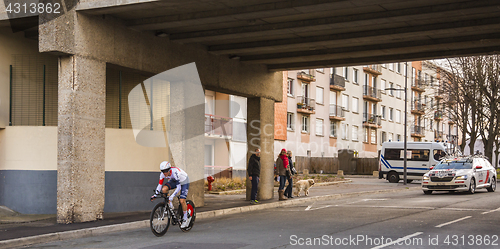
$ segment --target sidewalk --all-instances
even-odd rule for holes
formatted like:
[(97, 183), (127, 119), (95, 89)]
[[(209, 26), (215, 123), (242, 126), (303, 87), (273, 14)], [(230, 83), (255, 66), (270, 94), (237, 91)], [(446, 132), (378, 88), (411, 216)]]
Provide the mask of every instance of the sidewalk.
[[(251, 205), (245, 199), (245, 194), (229, 195), (217, 195), (205, 194), (205, 207), (197, 207), (197, 220), (207, 218), (234, 213), (238, 213), (273, 208), (286, 205), (293, 205), (297, 203), (340, 198), (365, 194), (373, 194), (379, 192), (384, 192), (403, 191), (407, 189), (418, 189), (420, 184), (413, 183), (405, 186), (401, 183), (397, 184), (391, 184), (384, 180), (373, 178), (352, 178), (352, 182), (334, 185), (322, 186), (315, 186), (311, 188), (309, 197), (296, 197), (290, 200), (278, 202), (277, 193), (272, 200), (260, 201), (261, 205)], [(149, 225), (149, 219), (150, 211), (143, 212), (121, 213), (104, 213), (104, 220), (92, 222), (73, 224), (57, 224), (55, 215), (36, 215), (6, 214), (6, 212), (0, 212), (0, 248), (6, 245), (7, 240), (29, 237), (23, 243), (27, 244), (32, 243), (41, 243), (35, 240), (36, 236), (47, 235), (64, 232), (78, 230), (84, 235), (73, 234), (70, 238), (93, 236), (90, 232), (85, 233), (85, 230), (91, 230), (96, 231), (96, 228), (106, 228), (106, 226), (124, 224), (135, 224), (132, 226), (124, 226), (118, 230), (135, 229)], [(61, 235), (57, 238), (61, 239)]]

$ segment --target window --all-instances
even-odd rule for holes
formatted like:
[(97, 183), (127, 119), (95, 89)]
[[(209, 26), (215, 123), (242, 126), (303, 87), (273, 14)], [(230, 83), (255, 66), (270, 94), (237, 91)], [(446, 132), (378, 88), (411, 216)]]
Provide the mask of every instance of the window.
[(323, 105), (324, 103), (324, 89), (321, 87), (316, 87), (316, 103), (319, 104)]
[(385, 93), (386, 85), (386, 81), (385, 79), (381, 79), (381, 84), (380, 88), (382, 93), (385, 94), (386, 92)]
[(354, 69), (353, 67), (353, 83), (358, 84), (359, 84), (358, 79), (358, 69)]
[(430, 119), (430, 124), (429, 128), (432, 132), (433, 128), (433, 121), (434, 120)]
[(430, 83), (428, 82), (429, 80), (429, 76), (426, 72), (424, 76), (424, 83), (426, 84)]
[(396, 120), (395, 121), (399, 123), (401, 122), (401, 118), (400, 120), (401, 116), (401, 111), (400, 110), (396, 110)]
[(309, 123), (309, 118), (306, 116), (302, 116), (302, 132), (307, 133), (309, 132), (308, 121)]
[(349, 96), (345, 94), (343, 94), (342, 97), (342, 106), (345, 111), (349, 111)]
[(321, 136), (323, 136), (323, 124), (324, 120), (322, 119), (316, 119), (316, 135)]
[(355, 97), (353, 97), (352, 100), (352, 112), (357, 113), (359, 112), (358, 107), (359, 109), (359, 99)]
[(407, 70), (408, 72), (407, 63), (404, 63), (404, 71), (403, 72), (404, 76), (407, 76)]
[(293, 131), (294, 129), (294, 113), (289, 113), (291, 112), (287, 113), (287, 130)]
[(288, 96), (292, 96), (293, 98), (293, 79), (289, 78), (288, 77), (287, 84), (288, 84), (287, 88), (287, 92)]
[(390, 82), (389, 84), (389, 88), (391, 89), (389, 93), (390, 96), (394, 96), (394, 89), (393, 91), (394, 87), (394, 83)]
[(372, 144), (376, 144), (377, 139), (376, 137), (376, 133), (377, 135), (376, 129), (371, 129), (371, 142)]
[(399, 134), (397, 134), (397, 141), (400, 141), (401, 139), (401, 135)]
[(386, 64), (384, 63), (380, 65), (383, 67), (386, 68)]
[(398, 73), (401, 73), (401, 63), (396, 63), (396, 68)]
[(393, 108), (389, 108), (389, 121), (393, 121)]
[(434, 77), (432, 76), (430, 76), (430, 85), (433, 86), (434, 86)]
[(401, 92), (403, 92), (399, 89), (403, 89), (401, 87), (401, 85), (397, 85), (396, 88), (397, 89), (399, 90), (394, 92), (396, 92), (396, 97), (400, 99), (401, 97)]
[(346, 81), (348, 81), (348, 67), (344, 67), (344, 76)]
[(358, 141), (358, 126), (352, 126), (352, 140), (354, 141)]
[(333, 137), (337, 137), (337, 131), (336, 122), (332, 121), (330, 121), (330, 136)]
[(377, 77), (376, 76), (372, 76), (372, 87), (376, 88), (377, 84)]
[(348, 138), (348, 124), (342, 123), (342, 139), (347, 140)]
[[(427, 161), (429, 160), (430, 150), (426, 149), (408, 149), (406, 150), (411, 152), (411, 156), (406, 159), (409, 161)], [(402, 149), (385, 149), (384, 158), (387, 160), (404, 160), (404, 150)]]
[(386, 107), (385, 106), (381, 106), (381, 117), (382, 119), (386, 119)]
[(364, 73), (364, 85), (369, 85), (369, 81), (368, 74)]
[(415, 85), (416, 74), (416, 70), (413, 66), (412, 68), (412, 72), (410, 77), (411, 79), (412, 85)]
[(364, 128), (364, 135), (363, 142), (367, 143), (368, 141), (368, 128)]
[(393, 63), (389, 63), (388, 65), (388, 69), (392, 71), (394, 71), (394, 64)]
[(433, 109), (434, 107), (433, 99), (431, 97), (430, 102), (430, 108)]
[(302, 96), (306, 97), (307, 98), (308, 98), (310, 94), (309, 91), (309, 84), (305, 83), (302, 83)]
[(393, 141), (393, 136), (394, 134), (390, 132), (389, 133), (388, 141)]
[(386, 132), (382, 131), (381, 134), (380, 144), (382, 145), (385, 141), (386, 143), (387, 136)]

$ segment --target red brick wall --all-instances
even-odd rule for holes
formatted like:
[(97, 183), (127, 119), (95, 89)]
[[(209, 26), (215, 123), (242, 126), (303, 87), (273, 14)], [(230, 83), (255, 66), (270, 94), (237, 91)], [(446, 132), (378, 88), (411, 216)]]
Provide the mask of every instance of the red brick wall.
[(283, 75), (283, 100), (280, 104), (279, 102), (275, 103), (275, 121), (274, 132), (275, 130), (274, 136), (275, 140), (281, 140), (285, 141), (287, 138), (287, 86), (288, 72), (284, 70)]

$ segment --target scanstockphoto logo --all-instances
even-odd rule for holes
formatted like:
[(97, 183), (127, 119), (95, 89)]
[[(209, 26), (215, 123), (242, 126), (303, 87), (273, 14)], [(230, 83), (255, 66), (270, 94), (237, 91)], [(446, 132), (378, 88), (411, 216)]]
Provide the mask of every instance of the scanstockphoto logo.
[[(205, 157), (204, 153), (205, 137), (215, 136), (219, 139), (225, 139), (228, 143), (235, 135), (232, 120), (228, 118), (220, 118), (206, 114), (205, 95), (195, 62), (164, 71), (163, 72), (145, 80), (133, 88), (128, 95), (128, 104), (133, 135), (138, 144), (145, 147), (168, 148), (170, 160), (178, 167), (191, 172), (198, 172), (200, 163), (204, 163)], [(230, 117), (240, 112), (240, 106), (236, 102), (220, 100), (213, 104), (231, 109)], [(238, 131), (246, 136), (246, 129)], [(234, 164), (241, 164), (241, 161)]]

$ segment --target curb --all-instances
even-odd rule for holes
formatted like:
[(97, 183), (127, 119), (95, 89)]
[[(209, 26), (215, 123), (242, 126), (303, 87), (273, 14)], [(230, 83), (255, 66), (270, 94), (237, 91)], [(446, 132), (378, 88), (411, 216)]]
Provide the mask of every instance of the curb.
[[(56, 241), (90, 237), (102, 235), (115, 232), (123, 231), (146, 228), (149, 227), (149, 220), (142, 220), (144, 221), (139, 221), (112, 225), (83, 229), (61, 232), (27, 237), (0, 241), (0, 248), (14, 248), (36, 244), (47, 243)], [(415, 187), (369, 191), (356, 192), (321, 196), (309, 197), (298, 199), (289, 200), (282, 202), (278, 202), (256, 205), (251, 205), (239, 207), (218, 210), (203, 212), (196, 215), (196, 219), (201, 219), (212, 218), (232, 214), (236, 214), (279, 207), (289, 206), (303, 203), (320, 201), (338, 199), (348, 197), (352, 197), (370, 194), (387, 193), (398, 192), (420, 188), (420, 187)]]
[[(230, 195), (246, 193), (246, 189), (239, 189), (235, 190), (225, 191), (218, 192), (212, 191), (208, 192), (208, 194), (219, 195)], [(348, 179), (344, 181), (324, 182), (325, 183), (315, 183), (314, 187), (315, 186), (324, 186), (340, 184), (345, 183), (349, 183), (353, 181), (349, 179)]]

